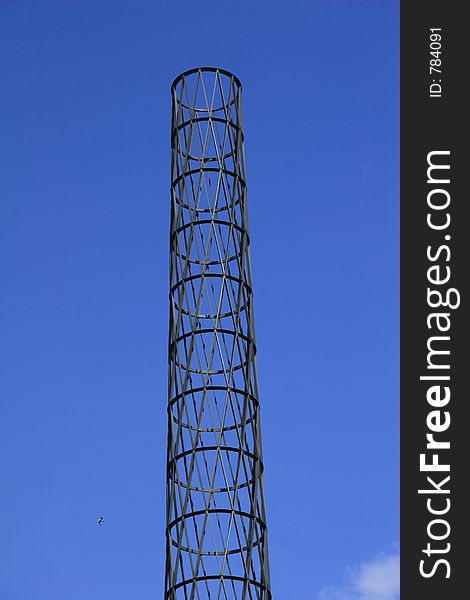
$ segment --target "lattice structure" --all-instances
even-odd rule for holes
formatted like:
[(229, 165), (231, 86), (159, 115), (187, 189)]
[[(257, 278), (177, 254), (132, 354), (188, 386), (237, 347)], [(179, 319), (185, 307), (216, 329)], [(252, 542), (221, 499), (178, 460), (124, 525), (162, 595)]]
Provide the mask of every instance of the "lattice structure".
[(171, 228), (168, 441), (167, 484), (167, 545), (165, 599), (247, 599), (267, 600), (271, 599), (263, 482), (263, 474), (253, 319), (240, 82), (234, 75), (221, 69), (201, 68), (181, 74), (172, 85), (172, 135)]

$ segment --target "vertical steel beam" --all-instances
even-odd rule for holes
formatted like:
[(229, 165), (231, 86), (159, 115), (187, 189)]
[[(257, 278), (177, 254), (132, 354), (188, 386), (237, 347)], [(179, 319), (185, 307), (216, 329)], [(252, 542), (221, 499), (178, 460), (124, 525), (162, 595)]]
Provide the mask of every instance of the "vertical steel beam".
[(170, 600), (217, 599), (270, 600), (270, 588), (257, 377), (245, 177), (244, 141), (241, 108), (241, 84), (235, 76), (225, 70), (209, 67), (190, 70), (177, 77), (172, 86), (170, 284), (169, 372), (165, 598)]

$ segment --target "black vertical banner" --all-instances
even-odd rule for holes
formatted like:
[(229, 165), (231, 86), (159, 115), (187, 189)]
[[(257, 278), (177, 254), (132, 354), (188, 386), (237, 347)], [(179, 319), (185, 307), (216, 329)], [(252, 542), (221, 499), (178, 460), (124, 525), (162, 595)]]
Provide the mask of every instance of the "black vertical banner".
[(469, 505), (470, 470), (466, 463), (470, 458), (470, 421), (466, 419), (469, 398), (470, 364), (469, 297), (470, 223), (466, 218), (470, 205), (470, 169), (468, 165), (469, 103), (465, 89), (469, 89), (468, 23), (464, 17), (465, 3), (429, 1), (401, 3), (401, 600), (455, 600), (468, 597), (470, 527), (464, 511)]

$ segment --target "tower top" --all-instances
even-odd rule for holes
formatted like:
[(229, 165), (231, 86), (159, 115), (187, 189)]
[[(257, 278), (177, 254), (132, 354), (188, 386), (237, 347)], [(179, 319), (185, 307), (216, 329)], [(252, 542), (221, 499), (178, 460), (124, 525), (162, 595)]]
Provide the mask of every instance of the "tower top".
[(231, 72), (227, 70), (218, 67), (208, 66), (204, 66), (202, 67), (196, 67), (185, 71), (176, 77), (172, 83), (171, 88), (172, 94), (177, 84), (184, 78), (188, 76), (192, 75), (196, 73), (213, 72), (217, 72), (230, 78), (233, 78), (236, 84), (242, 89), (242, 85), (238, 77)]

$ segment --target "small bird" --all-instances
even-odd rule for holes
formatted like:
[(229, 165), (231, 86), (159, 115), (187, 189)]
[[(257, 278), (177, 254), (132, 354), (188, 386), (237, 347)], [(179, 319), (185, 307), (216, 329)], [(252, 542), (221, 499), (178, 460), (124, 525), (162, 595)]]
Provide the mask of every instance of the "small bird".
[(100, 516), (98, 522), (99, 525), (102, 525), (104, 521), (104, 520), (103, 516)]

